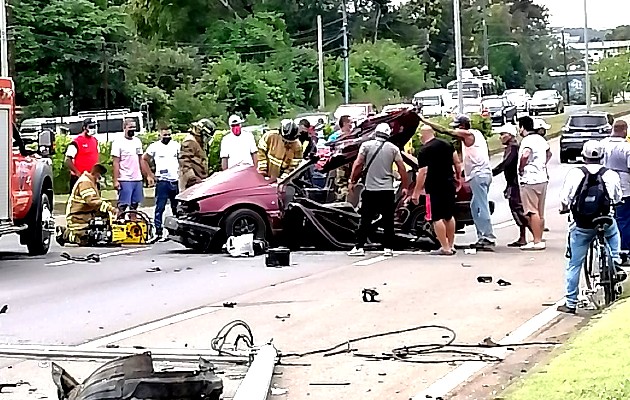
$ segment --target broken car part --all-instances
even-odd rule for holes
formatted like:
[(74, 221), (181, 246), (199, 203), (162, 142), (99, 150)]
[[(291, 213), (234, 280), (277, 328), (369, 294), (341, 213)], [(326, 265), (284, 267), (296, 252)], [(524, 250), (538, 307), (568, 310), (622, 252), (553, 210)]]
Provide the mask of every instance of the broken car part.
[(362, 298), (364, 302), (378, 302), (380, 301), (375, 298), (380, 294), (374, 289), (363, 289), (362, 292)]
[(223, 390), (223, 382), (214, 372), (214, 367), (209, 361), (199, 359), (199, 369), (192, 371), (177, 371), (155, 372), (153, 365), (153, 360), (149, 352), (116, 359), (105, 364), (99, 368), (80, 384), (61, 367), (53, 362), (52, 371), (53, 380), (58, 390), (58, 400), (140, 400), (144, 399), (149, 400), (196, 400), (200, 399), (219, 400)]
[(291, 265), (290, 260), (290, 249), (282, 247), (275, 248), (269, 249), (267, 254), (265, 258), (265, 262), (267, 267), (287, 267)]
[(499, 279), (497, 282), (498, 285), (501, 286), (509, 286), (512, 284), (508, 281), (506, 281), (502, 279)]
[(4, 304), (0, 310), (0, 314), (3, 314), (7, 312), (8, 310), (8, 306), (6, 303), (5, 306)]
[(69, 261), (82, 262), (100, 262), (100, 255), (95, 253), (88, 254), (87, 256), (73, 256), (66, 252), (62, 252), (59, 256)]
[(491, 283), (493, 280), (494, 279), (490, 276), (478, 276), (477, 279), (478, 282), (481, 283)]

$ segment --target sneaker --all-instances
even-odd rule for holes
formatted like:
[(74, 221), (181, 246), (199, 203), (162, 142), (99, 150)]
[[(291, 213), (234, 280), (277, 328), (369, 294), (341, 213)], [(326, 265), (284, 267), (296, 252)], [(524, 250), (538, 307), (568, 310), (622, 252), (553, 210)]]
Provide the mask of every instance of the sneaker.
[(565, 304), (557, 307), (557, 311), (570, 314), (576, 314), (576, 307), (570, 307)]
[(55, 237), (56, 241), (59, 245), (63, 247), (66, 243), (65, 239), (64, 238), (65, 228), (60, 226), (57, 226), (56, 229), (56, 233)]
[(389, 249), (385, 248), (383, 252), (383, 256), (386, 257), (393, 257), (394, 253), (392, 249)]
[(546, 243), (542, 241), (538, 243), (530, 242), (520, 248), (521, 250), (526, 251), (536, 251), (545, 250), (546, 248)]
[(484, 238), (480, 239), (470, 247), (475, 248), (482, 248), (495, 247), (496, 245), (496, 243), (488, 239)]
[(347, 252), (347, 255), (350, 256), (360, 257), (365, 256), (365, 252), (363, 248), (360, 248), (354, 247), (351, 251)]

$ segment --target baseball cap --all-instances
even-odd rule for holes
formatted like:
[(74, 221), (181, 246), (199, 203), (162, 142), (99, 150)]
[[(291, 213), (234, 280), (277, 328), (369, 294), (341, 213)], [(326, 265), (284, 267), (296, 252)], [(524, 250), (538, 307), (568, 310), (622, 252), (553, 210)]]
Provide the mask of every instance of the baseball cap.
[(544, 119), (540, 118), (535, 118), (534, 121), (534, 130), (543, 129), (547, 130), (551, 128), (551, 124), (550, 126)]
[(507, 124), (500, 129), (500, 134), (508, 134), (515, 137), (516, 135), (517, 137), (517, 130), (516, 126), (511, 124)]
[(589, 140), (584, 143), (581, 154), (586, 159), (602, 159), (603, 155), (602, 147), (600, 142), (596, 140)]
[(391, 130), (390, 126), (386, 123), (381, 123), (376, 126), (375, 131), (376, 134), (382, 136), (389, 137), (391, 134)]
[(229, 124), (230, 126), (239, 125), (243, 123), (243, 121), (239, 116), (235, 115), (231, 115), (229, 118)]
[(455, 117), (454, 117), (453, 121), (450, 125), (450, 126), (455, 128), (458, 127), (463, 124), (466, 123), (470, 124), (470, 118), (466, 115), (464, 114), (460, 114)]
[(85, 128), (91, 126), (96, 126), (96, 124), (92, 118), (88, 118), (84, 119), (82, 127)]

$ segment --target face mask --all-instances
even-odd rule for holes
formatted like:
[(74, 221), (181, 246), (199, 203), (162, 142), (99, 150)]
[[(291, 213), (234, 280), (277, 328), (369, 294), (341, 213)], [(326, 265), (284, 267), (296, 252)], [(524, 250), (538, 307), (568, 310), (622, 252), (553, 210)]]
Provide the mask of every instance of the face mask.
[(162, 143), (166, 145), (167, 144), (171, 141), (171, 137), (165, 137), (163, 138), (162, 139)]
[(239, 136), (241, 133), (241, 127), (238, 125), (231, 127), (231, 131), (234, 135)]
[(136, 131), (135, 129), (129, 129), (127, 132), (127, 136), (129, 137), (133, 137), (135, 135)]
[(92, 136), (96, 134), (97, 132), (96, 128), (91, 128), (87, 130), (87, 134), (90, 136)]

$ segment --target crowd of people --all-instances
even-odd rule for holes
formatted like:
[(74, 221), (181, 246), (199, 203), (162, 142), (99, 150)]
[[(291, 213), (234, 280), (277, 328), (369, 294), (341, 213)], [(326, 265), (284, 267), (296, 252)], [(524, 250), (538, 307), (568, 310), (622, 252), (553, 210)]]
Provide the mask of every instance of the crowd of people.
[[(157, 237), (163, 237), (163, 215), (168, 203), (174, 215), (177, 211), (177, 194), (197, 184), (209, 176), (208, 157), (206, 145), (217, 129), (210, 119), (202, 119), (193, 123), (181, 144), (172, 139), (172, 131), (167, 125), (159, 128), (159, 140), (150, 144), (145, 151), (136, 133), (136, 123), (134, 119), (126, 119), (123, 126), (124, 137), (114, 140), (111, 148), (113, 185), (118, 195), (116, 207), (101, 198), (99, 181), (108, 172), (106, 167), (99, 163), (98, 141), (94, 136), (96, 132), (96, 123), (88, 117), (83, 123), (82, 132), (71, 142), (66, 151), (66, 165), (70, 173), (71, 191), (66, 210), (66, 227), (58, 227), (57, 240), (62, 246), (68, 243), (85, 245), (89, 222), (98, 215), (116, 214), (120, 216), (129, 210), (137, 210), (144, 199), (144, 182), (155, 189), (155, 208), (154, 221)], [(242, 128), (243, 119), (233, 114), (228, 121), (231, 130), (221, 138), (220, 149), (221, 169), (225, 170), (239, 166), (255, 166), (261, 174), (272, 182), (287, 175), (298, 166), (301, 160), (316, 151), (316, 132), (307, 119), (296, 124), (293, 120), (282, 120), (280, 130), (267, 130), (257, 144), (253, 133)]]

